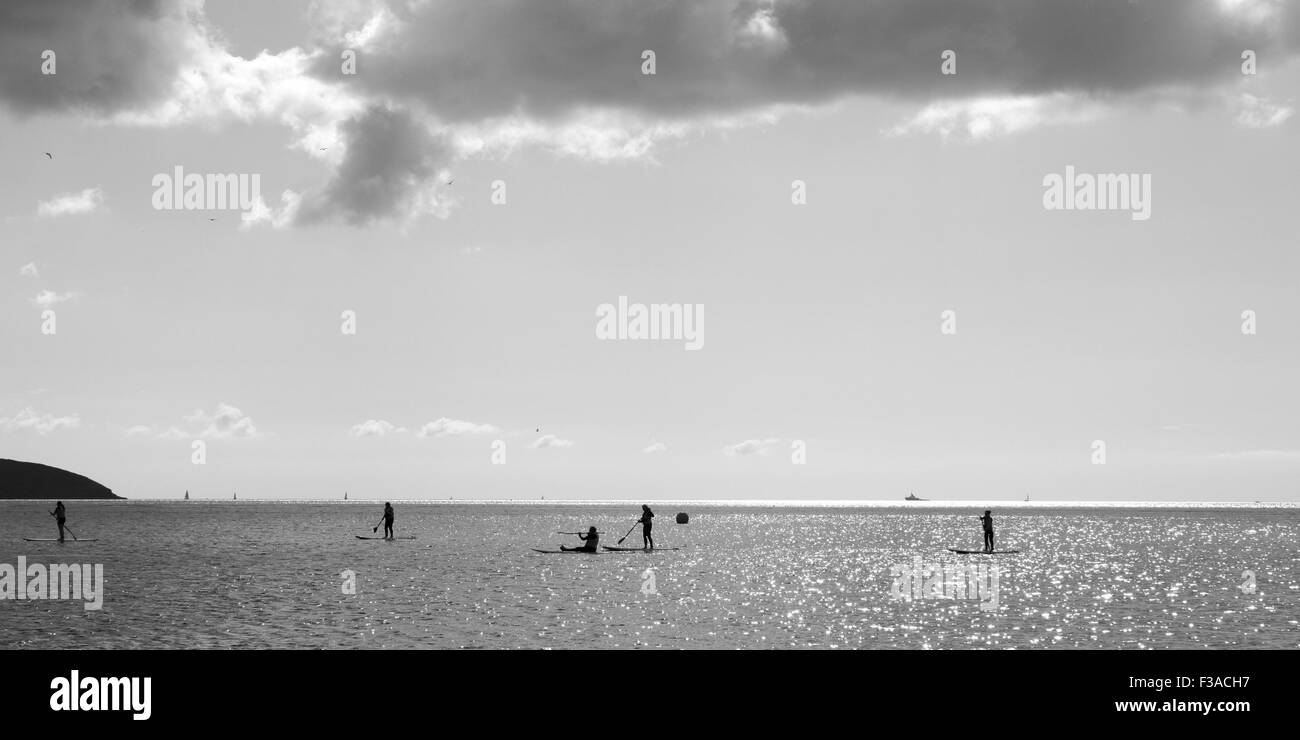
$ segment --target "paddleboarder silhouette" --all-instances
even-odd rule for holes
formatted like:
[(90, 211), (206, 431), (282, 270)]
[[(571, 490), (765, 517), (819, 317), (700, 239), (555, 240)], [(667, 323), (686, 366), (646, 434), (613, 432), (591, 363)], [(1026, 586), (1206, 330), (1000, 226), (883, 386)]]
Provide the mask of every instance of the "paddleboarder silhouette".
[(383, 518), (385, 534), (385, 538), (393, 538), (393, 533), (394, 511), (390, 502), (386, 502), (383, 514)]
[(983, 516), (979, 517), (983, 525), (984, 541), (984, 548), (985, 552), (993, 552), (994, 548), (994, 532), (993, 521), (990, 510), (986, 510)]
[(586, 535), (579, 533), (577, 536), (584, 541), (584, 545), (580, 547), (570, 548), (560, 544), (561, 551), (569, 551), (596, 552), (598, 548), (599, 536), (595, 526), (591, 526)]
[(58, 542), (64, 542), (65, 538), (64, 532), (66, 519), (66, 511), (63, 502), (57, 501), (54, 511), (49, 513), (55, 517), (59, 533)]
[(643, 527), (643, 549), (654, 549), (654, 543), (652, 535), (653, 518), (654, 514), (646, 504), (642, 506), (643, 511), (641, 519), (639, 521)]

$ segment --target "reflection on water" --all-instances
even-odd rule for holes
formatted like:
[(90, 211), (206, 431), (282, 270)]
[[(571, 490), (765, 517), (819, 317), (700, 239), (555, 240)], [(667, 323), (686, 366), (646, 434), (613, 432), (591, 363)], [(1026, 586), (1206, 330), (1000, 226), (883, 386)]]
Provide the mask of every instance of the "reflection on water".
[[(675, 525), (664, 508), (655, 534), (658, 545), (686, 547), (677, 552), (549, 555), (529, 551), (574, 541), (556, 533), (597, 525), (609, 545), (637, 519), (637, 506), (398, 505), (397, 533), (418, 535), (413, 542), (360, 541), (379, 517), (375, 504), (73, 502), (69, 523), (93, 544), (22, 543), (22, 536), (51, 536), (42, 503), (0, 502), (0, 562), (103, 562), (107, 591), (101, 612), (86, 612), (78, 602), (0, 600), (0, 648), (218, 648), (783, 647), (888, 648), (1300, 648), (1300, 579), (1297, 574), (1300, 510), (1033, 508), (994, 508), (999, 548), (1020, 549), (1019, 556), (956, 556), (945, 548), (980, 548), (979, 508), (801, 508), (688, 506), (690, 525)], [(890, 598), (897, 571), (919, 560), (940, 570), (981, 563), (998, 566), (997, 609), (985, 610), (978, 599)], [(343, 593), (345, 570), (355, 572), (355, 594)], [(636, 532), (623, 545), (641, 544)]]

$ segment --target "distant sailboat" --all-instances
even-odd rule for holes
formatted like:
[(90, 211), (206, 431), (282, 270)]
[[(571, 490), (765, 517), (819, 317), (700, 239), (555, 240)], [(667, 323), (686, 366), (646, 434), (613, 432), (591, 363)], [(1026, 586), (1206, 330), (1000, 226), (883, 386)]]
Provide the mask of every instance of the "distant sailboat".
[(233, 494), (232, 500), (237, 500), (237, 492)]
[(345, 494), (343, 498), (343, 500), (347, 501), (348, 499), (348, 495), (346, 491)]
[(1030, 496), (1027, 492), (1025, 499), (1025, 502), (1029, 502), (1030, 500)]
[(187, 489), (184, 496), (184, 500), (189, 500), (189, 494)]

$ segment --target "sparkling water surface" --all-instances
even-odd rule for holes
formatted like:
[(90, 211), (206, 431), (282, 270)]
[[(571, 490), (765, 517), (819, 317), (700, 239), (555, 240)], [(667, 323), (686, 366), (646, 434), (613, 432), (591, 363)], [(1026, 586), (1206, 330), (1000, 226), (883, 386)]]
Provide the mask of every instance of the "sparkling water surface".
[[(531, 552), (577, 541), (555, 533), (597, 526), (610, 546), (636, 521), (640, 507), (626, 504), (395, 503), (397, 535), (416, 535), (413, 541), (361, 541), (381, 517), (381, 502), (69, 502), (69, 526), (94, 543), (28, 543), (22, 537), (55, 537), (48, 502), (0, 501), (0, 563), (102, 563), (106, 582), (103, 609), (87, 612), (80, 601), (0, 600), (0, 648), (91, 648), (937, 648), (1300, 648), (1300, 510), (1293, 506), (1111, 505), (1010, 504), (993, 506), (999, 549), (1019, 549), (1020, 555), (956, 556), (945, 548), (980, 549), (979, 504), (784, 505), (655, 504), (657, 544), (686, 548), (675, 552), (555, 555)], [(897, 599), (892, 592), (897, 572), (922, 565), (998, 565), (997, 609), (975, 599)], [(355, 573), (355, 594), (344, 593), (344, 571)], [(677, 510), (691, 514), (689, 525), (672, 523)], [(623, 545), (640, 546), (639, 526)]]

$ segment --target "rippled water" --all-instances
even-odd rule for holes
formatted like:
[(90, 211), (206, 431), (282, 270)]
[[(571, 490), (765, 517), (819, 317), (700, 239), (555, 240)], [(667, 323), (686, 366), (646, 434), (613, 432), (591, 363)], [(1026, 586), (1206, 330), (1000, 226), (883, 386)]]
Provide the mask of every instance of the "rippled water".
[[(947, 547), (978, 548), (982, 542), (977, 516), (981, 508), (657, 506), (657, 543), (686, 549), (653, 554), (549, 555), (529, 551), (575, 541), (554, 533), (597, 525), (610, 545), (636, 520), (637, 506), (398, 504), (397, 534), (415, 534), (416, 541), (364, 541), (382, 508), (372, 503), (71, 502), (69, 523), (79, 536), (99, 538), (91, 544), (26, 543), (21, 536), (54, 536), (44, 502), (0, 502), (0, 562), (103, 563), (107, 590), (102, 611), (87, 611), (76, 601), (0, 601), (0, 646), (8, 648), (588, 648), (673, 647), (1012, 648), (1300, 648), (1300, 509), (995, 507), (999, 548), (1020, 549), (1021, 555), (959, 557), (946, 552)], [(985, 610), (978, 599), (898, 599), (891, 596), (894, 574), (922, 565), (995, 564), (999, 567), (997, 609)], [(355, 572), (356, 594), (344, 593), (342, 572)], [(690, 525), (671, 522), (678, 509), (691, 512)], [(640, 545), (639, 531), (623, 544)]]

